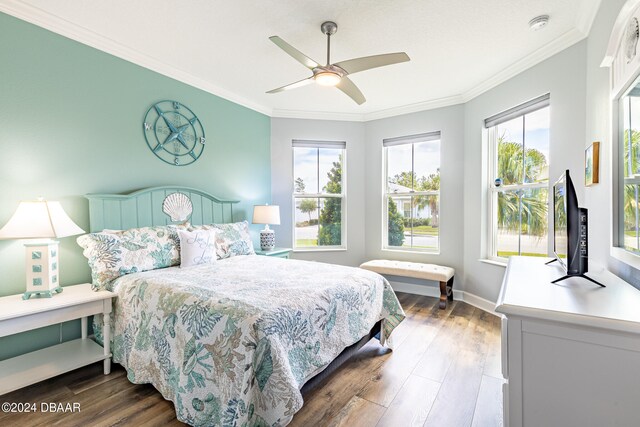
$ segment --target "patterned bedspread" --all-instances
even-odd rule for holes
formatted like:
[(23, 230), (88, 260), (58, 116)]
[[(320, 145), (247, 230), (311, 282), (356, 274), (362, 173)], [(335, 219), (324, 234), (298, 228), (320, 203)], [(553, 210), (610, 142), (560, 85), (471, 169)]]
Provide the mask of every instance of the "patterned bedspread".
[(257, 256), (236, 256), (212, 264), (181, 269), (176, 267), (126, 275), (112, 282), (112, 290), (118, 294), (113, 313), (113, 360), (127, 368), (129, 380), (135, 383), (151, 383), (168, 399), (174, 402), (178, 419), (192, 425), (285, 426), (302, 406), (303, 400), (299, 390), (306, 381), (322, 370), (346, 347), (354, 343), (367, 333), (378, 320), (382, 319), (381, 343), (385, 343), (394, 327), (403, 320), (404, 314), (392, 289), (383, 277), (364, 270), (321, 263)]

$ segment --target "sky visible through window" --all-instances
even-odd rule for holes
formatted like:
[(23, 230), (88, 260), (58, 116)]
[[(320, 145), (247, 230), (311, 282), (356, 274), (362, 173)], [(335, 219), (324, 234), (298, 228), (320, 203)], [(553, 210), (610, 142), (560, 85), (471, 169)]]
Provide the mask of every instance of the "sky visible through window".
[(297, 147), (294, 151), (294, 157), (295, 165), (294, 167), (295, 175), (294, 179), (300, 178), (304, 181), (305, 188), (304, 192), (312, 194), (321, 193), (328, 182), (328, 173), (333, 166), (333, 163), (339, 161), (339, 156), (342, 151), (341, 149), (305, 148)]
[[(433, 140), (414, 144), (414, 170), (417, 178), (424, 177), (437, 173), (440, 166), (440, 140)], [(387, 170), (389, 179), (404, 172), (410, 173), (412, 169), (411, 156), (412, 144), (407, 144), (396, 146), (387, 151)]]
[[(525, 130), (524, 134), (526, 149), (532, 148), (541, 152), (549, 162), (549, 107), (532, 112), (526, 115), (525, 120)], [(504, 140), (517, 143), (522, 145), (523, 140), (522, 117), (519, 117), (497, 126), (498, 137), (504, 135)]]

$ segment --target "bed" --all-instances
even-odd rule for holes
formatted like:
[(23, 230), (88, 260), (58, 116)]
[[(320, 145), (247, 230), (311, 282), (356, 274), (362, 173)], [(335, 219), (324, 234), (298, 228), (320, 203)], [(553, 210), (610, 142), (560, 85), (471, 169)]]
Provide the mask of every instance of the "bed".
[[(258, 256), (242, 244), (238, 255), (229, 246), (219, 253), (217, 261), (185, 268), (176, 265), (170, 239), (162, 241), (154, 255), (141, 257), (137, 250), (134, 264), (121, 265), (103, 254), (114, 232), (119, 240), (122, 232), (105, 230), (139, 229), (158, 233), (186, 220), (167, 212), (167, 201), (176, 193), (187, 197), (190, 205), (189, 223), (177, 227), (195, 227), (218, 223), (217, 233), (235, 238), (241, 223), (234, 223), (233, 201), (219, 199), (199, 190), (172, 186), (140, 190), (128, 195), (89, 195), (92, 235), (79, 238), (93, 271), (98, 263), (110, 262), (118, 277), (94, 275), (94, 280), (117, 294), (112, 315), (113, 360), (126, 368), (129, 381), (136, 383), (150, 383), (167, 399), (175, 404), (177, 419), (192, 425), (241, 425), (270, 426), (287, 425), (303, 404), (303, 394), (316, 385), (375, 335), (383, 345), (389, 345), (392, 331), (405, 317), (392, 288), (381, 275), (360, 269), (314, 262)], [(99, 256), (87, 248), (88, 238), (97, 239), (102, 251)], [(96, 317), (94, 324), (97, 339), (101, 339), (102, 320)], [(147, 235), (128, 246), (150, 241)], [(154, 258), (147, 269), (143, 267), (148, 258)]]

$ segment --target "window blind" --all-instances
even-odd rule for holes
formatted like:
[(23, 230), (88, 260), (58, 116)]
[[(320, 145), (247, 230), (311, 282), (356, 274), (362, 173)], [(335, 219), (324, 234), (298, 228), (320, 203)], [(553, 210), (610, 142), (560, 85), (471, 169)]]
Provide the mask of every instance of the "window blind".
[(540, 109), (550, 105), (550, 94), (548, 93), (538, 97), (500, 113), (485, 119), (485, 128), (490, 128), (513, 119)]
[(309, 140), (299, 140), (296, 139), (292, 140), (292, 147), (318, 148), (323, 148), (346, 149), (346, 141), (331, 141)]
[(383, 146), (386, 147), (424, 142), (429, 141), (438, 140), (441, 138), (441, 134), (440, 130), (435, 132), (432, 132), (406, 136), (383, 139)]

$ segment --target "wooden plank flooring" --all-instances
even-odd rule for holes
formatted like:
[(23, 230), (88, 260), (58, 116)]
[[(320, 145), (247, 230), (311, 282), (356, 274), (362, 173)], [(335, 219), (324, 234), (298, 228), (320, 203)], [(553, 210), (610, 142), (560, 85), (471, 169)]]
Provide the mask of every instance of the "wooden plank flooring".
[[(502, 379), (500, 375), (500, 318), (456, 300), (444, 310), (438, 310), (438, 299), (408, 294), (397, 293), (407, 317), (393, 334), (394, 350), (390, 351), (374, 340), (366, 345), (318, 388), (305, 397), (305, 405), (294, 418), (290, 426), (402, 427), (406, 426), (473, 427), (502, 426)], [(134, 385), (127, 380), (124, 369), (115, 363), (109, 376), (102, 375), (102, 363), (98, 363), (0, 397), (0, 402), (38, 402), (38, 414), (0, 413), (0, 426), (170, 426), (183, 424), (176, 420), (173, 404), (165, 400), (151, 385)], [(40, 402), (81, 403), (81, 413), (40, 413)]]

